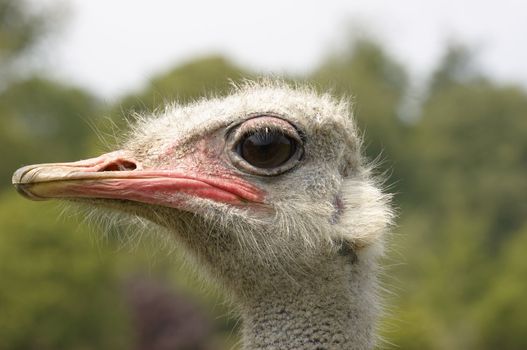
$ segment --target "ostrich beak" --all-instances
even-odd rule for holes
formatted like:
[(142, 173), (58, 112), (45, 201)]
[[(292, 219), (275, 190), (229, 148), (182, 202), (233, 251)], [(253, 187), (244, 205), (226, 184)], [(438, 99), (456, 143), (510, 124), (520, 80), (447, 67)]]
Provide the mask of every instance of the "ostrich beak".
[(76, 199), (85, 198), (118, 199), (179, 208), (190, 198), (197, 197), (228, 204), (241, 205), (248, 202), (259, 203), (263, 201), (263, 192), (240, 178), (213, 176), (175, 169), (143, 169), (142, 165), (122, 151), (116, 151), (99, 157), (70, 163), (55, 163), (31, 165), (20, 168), (14, 174), (12, 180), (13, 184), (19, 193), (32, 200), (44, 200), (53, 198)]

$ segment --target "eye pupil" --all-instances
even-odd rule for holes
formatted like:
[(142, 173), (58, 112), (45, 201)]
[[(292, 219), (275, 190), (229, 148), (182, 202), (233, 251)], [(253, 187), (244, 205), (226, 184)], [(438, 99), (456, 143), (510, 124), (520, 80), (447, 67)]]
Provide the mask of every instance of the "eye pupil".
[(278, 167), (290, 159), (295, 152), (296, 148), (296, 143), (290, 138), (282, 133), (267, 129), (250, 134), (238, 145), (238, 154), (250, 164), (257, 168), (268, 169)]

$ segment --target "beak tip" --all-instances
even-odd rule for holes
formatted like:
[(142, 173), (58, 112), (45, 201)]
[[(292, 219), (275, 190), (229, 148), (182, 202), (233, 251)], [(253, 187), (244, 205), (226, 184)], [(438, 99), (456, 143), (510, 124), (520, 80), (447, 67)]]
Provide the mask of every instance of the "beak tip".
[(20, 184), (24, 184), (28, 182), (23, 179), (24, 175), (28, 173), (35, 166), (25, 166), (20, 168), (15, 171), (12, 177), (12, 184), (16, 186)]
[(28, 199), (33, 200), (44, 200), (44, 198), (39, 197), (33, 193), (30, 189), (33, 185), (27, 178), (26, 174), (30, 171), (36, 167), (29, 164), (29, 166), (25, 166), (15, 171), (12, 177), (12, 183), (19, 194)]

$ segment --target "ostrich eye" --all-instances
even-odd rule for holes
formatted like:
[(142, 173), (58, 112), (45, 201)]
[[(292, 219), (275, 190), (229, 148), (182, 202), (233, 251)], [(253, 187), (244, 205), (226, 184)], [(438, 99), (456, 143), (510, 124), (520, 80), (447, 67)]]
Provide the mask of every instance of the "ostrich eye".
[(256, 168), (265, 169), (272, 169), (280, 166), (289, 160), (295, 153), (297, 145), (296, 141), (281, 132), (267, 129), (259, 130), (248, 135), (239, 142), (237, 148), (237, 152), (243, 159)]
[(249, 119), (229, 130), (226, 135), (226, 139), (227, 154), (232, 164), (240, 170), (247, 173), (263, 176), (274, 176), (279, 175), (295, 167), (301, 160), (304, 154), (304, 141), (301, 131), (291, 123), (284, 119), (270, 115), (263, 115)]

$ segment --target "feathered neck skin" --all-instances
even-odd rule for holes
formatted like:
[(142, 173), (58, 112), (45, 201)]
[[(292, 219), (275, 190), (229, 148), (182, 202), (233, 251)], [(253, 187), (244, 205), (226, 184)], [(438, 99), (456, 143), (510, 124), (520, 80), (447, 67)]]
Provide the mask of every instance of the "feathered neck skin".
[(328, 261), (326, 267), (318, 266), (317, 274), (301, 281), (284, 280), (279, 278), (268, 288), (256, 288), (248, 299), (241, 301), (241, 308), (243, 323), (243, 350), (262, 350), (279, 349), (283, 350), (302, 349), (308, 350), (323, 349), (346, 350), (373, 349), (375, 341), (374, 330), (378, 310), (373, 298), (375, 291), (374, 265), (364, 253), (356, 257), (345, 254)]
[[(230, 296), (242, 319), (242, 342), (244, 350), (296, 349), (309, 350), (364, 350), (373, 349), (377, 339), (375, 333), (379, 310), (377, 294), (377, 261), (383, 252), (383, 241), (379, 239), (364, 246), (352, 246), (346, 241), (339, 243), (321, 240), (310, 242), (304, 241), (305, 235), (273, 231), (265, 226), (253, 227), (236, 226), (236, 219), (222, 223), (235, 229), (239, 236), (251, 239), (234, 243), (238, 240), (223, 229), (213, 229), (205, 222), (203, 228), (191, 230), (181, 227), (176, 231), (191, 252), (198, 252), (196, 266), (205, 267), (205, 276), (218, 282)], [(317, 237), (322, 236), (321, 231), (328, 235), (339, 235), (338, 231), (345, 228), (349, 232), (348, 222), (352, 220), (361, 225), (360, 220), (349, 213), (340, 218), (340, 225), (324, 224), (316, 219), (298, 218), (308, 227), (312, 227), (310, 235)], [(272, 235), (286, 239), (284, 244), (269, 247), (266, 242)], [(356, 198), (368, 199), (367, 190), (354, 192)], [(369, 202), (373, 209), (375, 201), (371, 197)], [(353, 206), (353, 201), (349, 198), (346, 203)], [(201, 243), (207, 238), (207, 246)]]
[[(376, 324), (379, 314), (377, 291), (378, 258), (383, 255), (383, 240), (367, 241), (374, 232), (373, 227), (363, 226), (358, 217), (352, 215), (353, 211), (348, 211), (340, 220), (340, 224), (323, 223), (313, 218), (301, 217), (299, 221), (306, 224), (302, 231), (307, 227), (312, 227), (309, 236), (322, 237), (322, 231), (331, 236), (341, 235), (340, 230), (344, 229), (351, 234), (348, 224), (353, 220), (357, 226), (371, 231), (361, 239), (368, 245), (351, 245), (346, 240), (340, 243), (321, 240), (306, 242), (304, 235), (274, 231), (269, 226), (241, 225), (235, 216), (223, 222), (216, 221), (212, 228), (207, 221), (197, 221), (190, 216), (185, 220), (178, 220), (174, 232), (189, 252), (189, 256), (205, 278), (217, 282), (229, 294), (242, 319), (242, 342), (244, 350), (290, 350), (294, 349), (311, 350), (372, 350), (376, 343)], [(368, 195), (366, 188), (361, 192), (355, 186), (354, 198), (368, 203), (371, 211), (380, 203)], [(266, 244), (270, 236), (283, 237), (285, 243), (270, 246)], [(346, 199), (347, 205), (355, 205), (351, 197)], [(229, 227), (239, 235), (231, 235), (225, 227)]]

